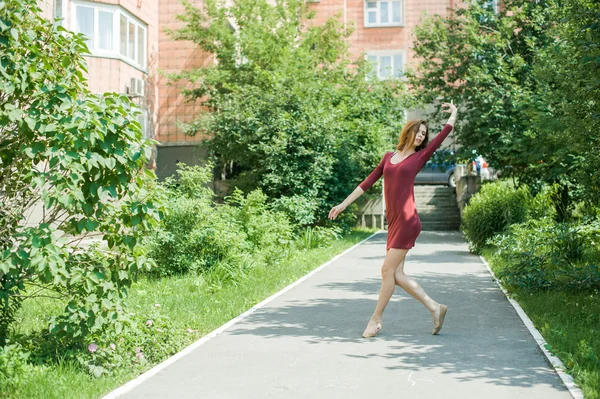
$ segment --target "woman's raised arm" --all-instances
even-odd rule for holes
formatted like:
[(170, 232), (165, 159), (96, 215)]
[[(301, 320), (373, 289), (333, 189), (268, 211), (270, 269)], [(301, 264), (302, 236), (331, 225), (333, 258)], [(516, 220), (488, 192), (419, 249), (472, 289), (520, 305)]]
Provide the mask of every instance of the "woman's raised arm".
[(442, 143), (452, 130), (455, 123), (456, 122), (457, 110), (456, 106), (451, 103), (443, 103), (441, 107), (449, 107), (445, 110), (452, 113), (451, 114), (447, 122), (440, 133), (428, 144), (426, 148), (419, 152), (420, 153), (416, 156), (420, 158), (421, 168), (427, 162), (436, 150), (440, 147)]

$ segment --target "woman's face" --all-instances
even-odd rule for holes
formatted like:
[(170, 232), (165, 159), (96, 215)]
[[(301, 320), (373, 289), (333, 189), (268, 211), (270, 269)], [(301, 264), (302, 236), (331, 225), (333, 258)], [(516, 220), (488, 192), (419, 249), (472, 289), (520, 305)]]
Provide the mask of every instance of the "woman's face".
[(425, 139), (426, 135), (426, 130), (427, 130), (425, 125), (421, 124), (417, 133), (415, 137), (414, 144), (414, 146), (418, 147)]

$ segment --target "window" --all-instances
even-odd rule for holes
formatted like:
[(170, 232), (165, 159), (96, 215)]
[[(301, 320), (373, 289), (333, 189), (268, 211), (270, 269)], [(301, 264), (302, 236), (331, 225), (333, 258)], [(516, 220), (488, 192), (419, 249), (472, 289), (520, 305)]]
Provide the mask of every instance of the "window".
[(401, 78), (403, 75), (403, 67), (404, 51), (379, 51), (377, 52), (370, 52), (366, 54), (366, 58), (373, 66), (371, 78), (377, 78), (381, 80), (395, 78)]
[(499, 0), (484, 0), (483, 4), (485, 8), (486, 7), (490, 8), (497, 14), (499, 11)]
[[(72, 23), (72, 29), (76, 32), (84, 34), (87, 38), (87, 44), (91, 54), (97, 56), (101, 56), (121, 59), (128, 63), (141, 69), (146, 69), (146, 38), (147, 26), (126, 11), (117, 6), (93, 3), (73, 2), (72, 13), (75, 17)], [(54, 0), (57, 2), (66, 0)]]
[(113, 13), (104, 11), (99, 11), (98, 16), (98, 49), (103, 50), (112, 51), (114, 45), (113, 41), (114, 23), (114, 17)]
[(63, 19), (63, 21), (59, 22), (60, 25), (63, 25), (64, 19), (66, 14), (65, 10), (66, 4), (66, 0), (54, 0), (53, 3), (53, 19), (60, 18), (58, 19)]
[(76, 15), (75, 19), (76, 23), (76, 31), (83, 34), (88, 37), (87, 44), (90, 50), (94, 48), (94, 36), (95, 31), (94, 26), (94, 8), (90, 7), (78, 6), (76, 9)]
[(399, 1), (366, 1), (364, 6), (365, 22), (364, 26), (369, 27), (403, 26), (403, 0)]

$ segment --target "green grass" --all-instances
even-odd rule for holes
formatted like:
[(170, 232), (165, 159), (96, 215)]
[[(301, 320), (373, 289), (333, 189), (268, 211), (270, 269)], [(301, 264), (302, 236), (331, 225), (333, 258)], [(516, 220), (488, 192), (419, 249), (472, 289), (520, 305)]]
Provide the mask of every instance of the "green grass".
[[(600, 292), (546, 291), (527, 292), (513, 288), (509, 290), (512, 296), (522, 307), (548, 344), (547, 348), (561, 360), (582, 391), (585, 399), (600, 399)], [(505, 266), (490, 262), (493, 253), (491, 249), (486, 249), (483, 254), (494, 272)]]
[[(160, 304), (160, 314), (168, 317), (174, 328), (181, 332), (190, 329), (199, 331), (181, 335), (185, 337), (172, 349), (174, 353), (222, 325), (309, 272), (323, 263), (372, 234), (374, 230), (355, 229), (352, 233), (333, 243), (330, 248), (317, 248), (294, 253), (283, 261), (271, 266), (257, 265), (249, 271), (247, 276), (235, 285), (230, 285), (217, 289), (204, 283), (201, 278), (194, 276), (187, 276), (158, 279), (143, 278), (131, 288), (127, 303), (131, 311), (144, 314), (157, 309), (155, 305)], [(123, 370), (121, 374), (108, 377), (92, 378), (78, 366), (71, 363), (64, 363), (47, 366), (43, 372), (39, 372), (25, 378), (11, 397), (20, 398), (98, 398), (121, 385), (155, 364), (148, 364), (142, 369)], [(60, 313), (63, 304), (49, 299), (39, 298), (25, 302), (17, 317), (17, 333), (26, 334), (46, 328), (49, 317)]]

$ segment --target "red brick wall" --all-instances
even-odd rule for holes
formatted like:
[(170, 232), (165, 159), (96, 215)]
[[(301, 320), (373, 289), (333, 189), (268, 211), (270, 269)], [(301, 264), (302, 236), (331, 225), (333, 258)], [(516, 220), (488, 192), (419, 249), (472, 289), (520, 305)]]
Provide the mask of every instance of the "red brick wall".
[(359, 57), (364, 53), (370, 51), (393, 50), (404, 50), (406, 55), (405, 66), (415, 63), (412, 50), (412, 33), (415, 26), (419, 24), (424, 15), (432, 15), (436, 14), (447, 15), (447, 8), (456, 6), (457, 0), (404, 0), (404, 27), (364, 27), (364, 0), (322, 0), (317, 3), (313, 3), (309, 6), (316, 11), (315, 24), (323, 24), (328, 19), (340, 13), (340, 20), (354, 26), (354, 32), (349, 38), (350, 52), (352, 56)]
[[(170, 36), (164, 32), (164, 28), (175, 29), (183, 27), (184, 23), (176, 19), (177, 15), (186, 13), (179, 0), (160, 0), (159, 9), (159, 21), (161, 28), (158, 34), (159, 50), (160, 55), (159, 66), (165, 73), (176, 73), (212, 63), (213, 59), (211, 55), (201, 50), (192, 42), (172, 40)], [(162, 143), (183, 143), (196, 142), (200, 140), (201, 136), (191, 137), (185, 136), (182, 130), (177, 126), (177, 122), (189, 122), (195, 118), (202, 108), (197, 104), (186, 102), (185, 97), (181, 94), (182, 88), (190, 86), (185, 82), (179, 82), (168, 86), (168, 79), (161, 75), (159, 82), (158, 140)], [(194, 4), (198, 7), (202, 6), (201, 0), (196, 0)]]

